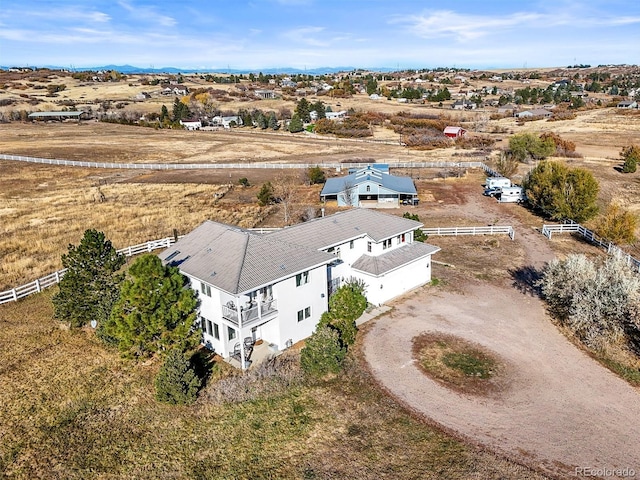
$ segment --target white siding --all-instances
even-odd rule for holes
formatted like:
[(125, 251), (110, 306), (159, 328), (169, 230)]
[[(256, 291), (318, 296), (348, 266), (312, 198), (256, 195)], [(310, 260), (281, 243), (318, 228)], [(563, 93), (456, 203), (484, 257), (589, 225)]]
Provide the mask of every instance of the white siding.
[[(288, 341), (295, 343), (311, 335), (319, 321), (322, 313), (326, 312), (328, 307), (327, 288), (327, 269), (324, 265), (309, 271), (309, 283), (297, 287), (295, 277), (280, 282), (274, 286), (274, 297), (285, 300), (279, 302), (279, 327), (278, 338), (262, 339), (277, 345), (280, 350), (286, 348)], [(298, 323), (297, 312), (308, 307), (311, 307), (311, 316)]]
[(431, 255), (427, 257), (419, 260), (379, 277), (375, 277), (358, 272), (354, 272), (354, 277), (361, 279), (365, 282), (367, 286), (366, 295), (369, 302), (376, 305), (382, 304), (406, 292), (425, 284), (431, 282)]

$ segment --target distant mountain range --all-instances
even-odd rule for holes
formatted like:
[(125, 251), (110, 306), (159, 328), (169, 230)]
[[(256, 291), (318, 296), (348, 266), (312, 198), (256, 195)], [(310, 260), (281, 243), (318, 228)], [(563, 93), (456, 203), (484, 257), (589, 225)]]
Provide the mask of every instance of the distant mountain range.
[[(248, 69), (184, 69), (173, 67), (151, 68), (153, 67), (146, 68), (127, 65), (109, 65), (89, 67), (75, 68), (64, 67), (48, 65), (32, 66), (29, 68), (47, 68), (57, 70), (88, 71), (115, 70), (121, 73), (128, 74), (148, 74), (209, 73), (232, 74), (247, 74), (252, 73), (256, 74), (260, 72), (264, 74), (301, 74), (318, 75), (352, 71), (357, 69), (370, 71), (383, 72), (395, 71), (394, 69), (382, 67), (370, 68), (359, 68), (347, 66), (343, 67), (325, 67), (309, 69), (286, 68), (288, 67), (258, 69), (254, 70)], [(25, 68), (23, 67), (16, 67), (0, 66), (0, 69), (7, 70), (10, 68)]]

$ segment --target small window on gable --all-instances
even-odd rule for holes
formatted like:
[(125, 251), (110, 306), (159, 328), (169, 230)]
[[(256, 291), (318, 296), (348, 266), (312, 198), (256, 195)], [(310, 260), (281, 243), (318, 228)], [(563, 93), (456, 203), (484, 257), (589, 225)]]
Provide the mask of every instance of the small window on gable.
[(366, 188), (366, 192), (370, 192), (371, 190), (371, 189), (370, 185), (367, 185)]
[(367, 242), (367, 250), (368, 252), (372, 252), (372, 244), (371, 242)]

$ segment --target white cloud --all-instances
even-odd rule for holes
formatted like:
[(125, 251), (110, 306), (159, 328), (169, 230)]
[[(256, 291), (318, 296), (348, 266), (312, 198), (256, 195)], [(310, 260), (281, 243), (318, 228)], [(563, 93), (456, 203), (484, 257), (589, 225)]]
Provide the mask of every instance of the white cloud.
[(283, 33), (282, 36), (297, 45), (303, 44), (305, 45), (319, 47), (327, 47), (329, 43), (324, 32), (324, 27), (303, 27), (295, 29)]
[(575, 10), (569, 9), (562, 10), (558, 9), (552, 13), (526, 12), (517, 12), (504, 15), (468, 15), (449, 10), (442, 10), (430, 12), (422, 15), (412, 15), (404, 17), (395, 17), (390, 23), (408, 24), (411, 32), (423, 38), (442, 38), (451, 37), (461, 42), (468, 42), (487, 36), (514, 30), (533, 29), (540, 29), (554, 27), (569, 27), (584, 28), (607, 27), (640, 23), (640, 17), (634, 16), (578, 15)]
[(172, 17), (157, 13), (154, 8), (137, 7), (126, 1), (119, 1), (118, 5), (129, 12), (135, 19), (148, 22), (149, 23), (156, 23), (164, 27), (174, 27), (178, 22)]

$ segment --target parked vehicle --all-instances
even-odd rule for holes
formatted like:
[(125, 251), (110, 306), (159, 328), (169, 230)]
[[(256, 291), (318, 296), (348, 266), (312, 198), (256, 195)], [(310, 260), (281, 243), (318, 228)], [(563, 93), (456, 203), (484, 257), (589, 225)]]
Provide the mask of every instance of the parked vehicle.
[(487, 177), (485, 183), (485, 189), (491, 189), (509, 187), (512, 185), (510, 179), (505, 177)]
[(514, 203), (512, 202), (520, 203), (526, 200), (526, 196), (521, 186), (513, 186), (509, 187), (500, 188), (500, 192), (496, 196), (496, 197), (500, 203)]

